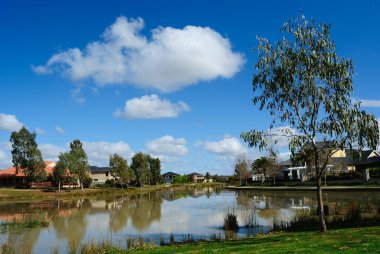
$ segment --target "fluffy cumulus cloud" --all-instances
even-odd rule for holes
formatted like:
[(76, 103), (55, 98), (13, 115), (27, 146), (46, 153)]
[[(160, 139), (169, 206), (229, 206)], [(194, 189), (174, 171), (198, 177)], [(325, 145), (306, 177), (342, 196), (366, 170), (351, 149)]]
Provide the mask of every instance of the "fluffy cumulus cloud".
[(136, 119), (141, 118), (141, 119), (164, 118), (173, 118), (177, 117), (180, 113), (185, 112), (190, 110), (190, 107), (185, 103), (181, 101), (173, 103), (168, 100), (159, 98), (159, 96), (154, 94), (150, 95), (146, 95), (139, 98), (134, 98), (127, 101), (126, 102), (123, 110), (117, 109), (114, 114), (115, 117), (121, 117), (129, 119)]
[(55, 128), (55, 131), (59, 134), (64, 134), (65, 132), (65, 131), (61, 126), (60, 128), (59, 126)]
[(53, 161), (57, 161), (58, 159), (58, 154), (67, 151), (69, 151), (63, 147), (58, 146), (53, 144), (42, 144), (40, 145), (39, 146), (39, 150), (40, 148), (44, 160)]
[(117, 142), (108, 142), (103, 141), (99, 142), (82, 142), (85, 150), (87, 154), (88, 160), (90, 165), (101, 166), (108, 166), (109, 160), (109, 156), (116, 153), (122, 156), (126, 159), (130, 160), (133, 153), (130, 147), (127, 143), (121, 141)]
[(143, 18), (131, 19), (121, 16), (103, 33), (101, 40), (88, 43), (84, 49), (74, 48), (52, 55), (45, 65), (33, 67), (34, 72), (41, 74), (60, 72), (65, 76), (75, 81), (92, 80), (99, 86), (103, 86), (111, 84), (130, 84), (144, 88), (149, 88), (165, 92), (175, 91), (198, 82), (211, 80), (219, 77), (229, 78), (235, 75), (241, 68), (244, 62), (244, 58), (242, 54), (234, 52), (228, 39), (222, 36), (216, 31), (208, 27), (188, 26), (181, 29), (169, 27), (159, 27), (152, 30), (150, 38), (141, 33), (144, 26)]
[(380, 108), (380, 100), (374, 100), (364, 99), (360, 99), (352, 98), (353, 102), (358, 103), (360, 102), (360, 105), (363, 107), (369, 107), (376, 108)]
[(147, 151), (153, 155), (155, 155), (159, 157), (162, 156), (183, 156), (187, 154), (188, 150), (186, 146), (186, 140), (183, 138), (175, 138), (169, 135), (167, 135), (153, 140), (146, 143)]
[(215, 154), (225, 156), (233, 157), (241, 154), (245, 154), (247, 153), (247, 149), (243, 146), (239, 139), (229, 136), (225, 136), (222, 140), (216, 141), (209, 141), (197, 142), (197, 145), (201, 145), (208, 151)]
[(297, 135), (297, 131), (289, 126), (280, 126), (282, 127), (277, 127), (270, 129), (267, 131), (268, 137), (268, 143), (276, 147), (282, 148), (283, 147), (288, 147), (290, 141), (292, 136)]
[(0, 170), (8, 167), (12, 166), (11, 148), (11, 143), (9, 142), (0, 142)]
[(0, 113), (0, 130), (11, 131), (17, 131), (21, 129), (23, 125), (16, 117), (15, 115), (7, 114)]

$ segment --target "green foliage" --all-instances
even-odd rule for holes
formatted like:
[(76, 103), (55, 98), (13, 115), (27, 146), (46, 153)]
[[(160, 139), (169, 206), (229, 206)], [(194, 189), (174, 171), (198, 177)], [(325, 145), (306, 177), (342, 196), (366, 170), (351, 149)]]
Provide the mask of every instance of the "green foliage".
[(93, 180), (92, 179), (89, 175), (86, 175), (83, 179), (83, 187), (85, 188), (89, 188), (91, 185)]
[(161, 166), (160, 159), (158, 158), (153, 158), (149, 156), (148, 158), (149, 160), (150, 173), (151, 177), (151, 182), (155, 184), (157, 184), (161, 182)]
[(69, 162), (69, 167), (71, 174), (77, 176), (83, 190), (83, 182), (84, 178), (88, 175), (89, 169), (86, 152), (84, 151), (82, 143), (80, 140), (74, 140), (70, 143)]
[(129, 169), (127, 161), (121, 156), (115, 153), (115, 154), (110, 156), (109, 167), (110, 165), (111, 174), (114, 178), (114, 181), (116, 181), (123, 185), (129, 183), (131, 179), (130, 169)]
[[(321, 189), (322, 177), (330, 158), (338, 149), (351, 148), (355, 143), (359, 149), (366, 147), (375, 149), (379, 140), (379, 129), (376, 117), (360, 109), (360, 104), (353, 103), (351, 99), (353, 90), (352, 79), (354, 72), (353, 61), (339, 57), (336, 53), (334, 41), (330, 37), (330, 25), (307, 20), (302, 16), (285, 23), (282, 28), (283, 39), (272, 44), (265, 38), (259, 38), (258, 58), (252, 84), (255, 95), (252, 102), (261, 110), (266, 109), (273, 119), (269, 131), (254, 130), (242, 133), (241, 137), (251, 146), (256, 146), (263, 149), (272, 143), (278, 143), (278, 137), (289, 139), (289, 148), (293, 154), (307, 147), (312, 151), (314, 169), (317, 177), (318, 205), (320, 212), (321, 227), (322, 231), (326, 230), (324, 219)], [(291, 126), (273, 133), (273, 127), (277, 124)]]
[(59, 154), (58, 161), (53, 171), (53, 177), (54, 181), (58, 184), (59, 191), (63, 181), (68, 177), (68, 172), (70, 161), (70, 155), (68, 152), (64, 152)]
[(189, 183), (190, 181), (188, 176), (186, 175), (181, 175), (183, 176), (178, 176), (174, 178), (173, 183)]
[(149, 183), (151, 176), (150, 177), (149, 164), (148, 155), (140, 152), (135, 154), (132, 158), (131, 168), (132, 168), (135, 174), (136, 179), (136, 183), (138, 186), (142, 186), (145, 184)]
[(12, 132), (10, 140), (12, 144), (12, 161), (17, 173), (19, 169), (23, 169), (23, 170), (29, 182), (40, 182), (46, 179), (46, 173), (45, 168), (46, 166), (42, 158), (42, 155), (39, 149), (35, 140), (36, 138), (36, 133), (31, 133), (23, 126), (18, 132), (16, 131)]
[[(288, 138), (290, 142), (289, 148), (293, 153), (308, 144), (316, 155), (327, 151), (331, 155), (336, 148), (351, 147), (354, 143), (361, 147), (375, 148), (379, 140), (378, 126), (375, 116), (360, 110), (360, 105), (352, 103), (351, 98), (353, 89), (352, 82), (352, 77), (354, 73), (352, 61), (336, 56), (334, 43), (330, 38), (330, 26), (322, 23), (317, 24), (314, 20), (308, 21), (303, 17), (285, 23), (281, 30), (284, 35), (283, 40), (270, 44), (266, 38), (259, 38), (258, 55), (258, 61), (256, 65), (256, 71), (253, 78), (253, 89), (255, 93), (253, 100), (254, 104), (259, 106), (260, 110), (267, 109), (272, 117), (271, 130), (276, 123), (286, 124), (294, 128), (296, 132), (286, 129), (276, 134), (256, 130), (242, 133), (242, 138), (251, 146), (257, 146), (262, 149), (273, 140), (273, 134)], [(316, 167), (320, 175), (324, 168), (323, 164)], [(316, 139), (323, 141), (317, 148)]]
[(275, 178), (279, 172), (280, 168), (278, 166), (274, 158), (266, 157), (261, 157), (252, 162), (251, 166), (252, 172), (254, 172), (258, 174), (263, 174), (264, 176), (264, 178), (271, 177)]
[(247, 182), (248, 178), (252, 176), (252, 175), (249, 169), (249, 163), (246, 157), (244, 156), (238, 156), (236, 161), (235, 166), (234, 173), (235, 171), (235, 176), (239, 179), (240, 185), (242, 184), (242, 180), (244, 180), (247, 186)]

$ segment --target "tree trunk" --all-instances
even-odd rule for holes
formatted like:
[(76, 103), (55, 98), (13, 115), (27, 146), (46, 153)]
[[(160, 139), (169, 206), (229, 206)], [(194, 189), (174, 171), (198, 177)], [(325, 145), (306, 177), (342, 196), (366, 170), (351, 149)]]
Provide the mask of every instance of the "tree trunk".
[(326, 232), (327, 230), (325, 218), (323, 203), (322, 190), (322, 177), (320, 176), (318, 176), (317, 185), (317, 198), (318, 204), (317, 211), (319, 216), (320, 230), (322, 232)]
[(61, 181), (59, 179), (58, 184), (58, 190), (60, 193), (61, 187)]
[(80, 181), (81, 191), (83, 191), (83, 183), (84, 182)]

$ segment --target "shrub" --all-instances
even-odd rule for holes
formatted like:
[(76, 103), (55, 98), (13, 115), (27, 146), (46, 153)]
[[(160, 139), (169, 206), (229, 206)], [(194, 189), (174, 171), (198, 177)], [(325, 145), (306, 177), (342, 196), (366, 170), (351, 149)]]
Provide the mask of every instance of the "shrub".
[(224, 221), (223, 229), (229, 231), (237, 231), (239, 227), (238, 225), (237, 216), (231, 213), (228, 213), (225, 218)]
[(83, 180), (83, 186), (84, 188), (88, 188), (90, 187), (92, 182), (92, 178), (89, 176), (85, 176)]

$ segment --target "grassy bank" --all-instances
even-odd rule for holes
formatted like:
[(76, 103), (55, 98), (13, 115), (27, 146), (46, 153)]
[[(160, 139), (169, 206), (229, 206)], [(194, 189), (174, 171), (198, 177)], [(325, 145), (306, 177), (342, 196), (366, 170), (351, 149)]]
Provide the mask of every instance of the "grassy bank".
[(129, 195), (145, 193), (156, 191), (173, 190), (183, 190), (200, 187), (204, 186), (204, 187), (208, 186), (213, 187), (224, 186), (220, 183), (192, 183), (190, 184), (180, 184), (166, 185), (146, 186), (142, 188), (131, 187), (127, 189), (113, 188), (93, 188), (85, 189), (82, 191), (79, 189), (65, 189), (60, 191), (53, 189), (26, 189), (4, 188), (0, 188), (0, 200), (21, 200), (44, 199), (69, 198), (82, 197), (100, 196), (115, 195)]
[(380, 227), (366, 227), (362, 228), (352, 228), (336, 230), (329, 230), (325, 235), (318, 232), (299, 232), (287, 233), (283, 232), (246, 239), (225, 241), (204, 242), (200, 242), (188, 244), (176, 244), (168, 246), (156, 247), (151, 247), (144, 249), (129, 251), (119, 249), (104, 244), (98, 247), (94, 246), (89, 246), (82, 248), (82, 253), (194, 253), (264, 253), (268, 254), (273, 253), (363, 253), (378, 253), (380, 249)]

